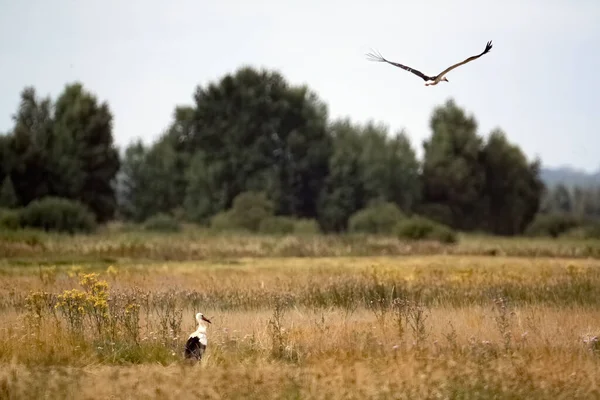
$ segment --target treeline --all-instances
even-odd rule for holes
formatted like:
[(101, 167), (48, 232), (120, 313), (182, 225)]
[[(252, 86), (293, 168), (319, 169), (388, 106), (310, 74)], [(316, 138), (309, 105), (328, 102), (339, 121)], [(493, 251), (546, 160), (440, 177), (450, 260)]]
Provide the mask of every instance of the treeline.
[[(348, 119), (330, 120), (327, 107), (308, 87), (291, 85), (277, 72), (246, 67), (196, 90), (191, 105), (176, 106), (169, 126), (152, 145), (146, 146), (140, 141), (133, 142), (120, 154), (113, 142), (112, 114), (108, 106), (78, 84), (67, 85), (55, 101), (37, 97), (34, 88), (27, 88), (22, 92), (13, 130), (0, 137), (0, 207), (19, 209), (50, 199), (55, 210), (58, 199), (69, 199), (85, 208), (101, 223), (115, 219), (139, 222), (161, 215), (205, 225), (225, 225), (224, 220), (252, 214), (314, 222), (323, 232), (347, 231), (363, 210), (397, 210), (399, 218), (413, 216), (464, 231), (482, 231), (504, 235), (522, 234), (540, 211), (546, 188), (540, 178), (540, 160), (531, 161), (496, 128), (485, 141), (479, 134), (476, 119), (450, 100), (434, 109), (430, 119), (431, 137), (423, 143), (424, 157), (419, 161), (405, 131), (390, 132), (385, 125), (373, 123), (357, 124)], [(42, 216), (36, 225), (45, 225)], [(382, 217), (373, 212), (374, 221)]]

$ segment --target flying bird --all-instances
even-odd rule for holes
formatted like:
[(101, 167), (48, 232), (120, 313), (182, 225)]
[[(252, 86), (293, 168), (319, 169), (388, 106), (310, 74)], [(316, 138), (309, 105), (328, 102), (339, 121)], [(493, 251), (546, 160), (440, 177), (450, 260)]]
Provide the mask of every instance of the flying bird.
[(434, 76), (430, 76), (426, 75), (420, 71), (398, 63), (387, 60), (380, 53), (368, 53), (367, 56), (371, 61), (385, 62), (413, 73), (426, 81), (425, 86), (436, 85), (441, 81), (449, 82), (445, 75), (452, 70), (460, 66), (477, 59), (491, 50), (492, 46), (492, 42), (488, 41), (483, 52), (477, 55), (468, 58), (447, 68), (439, 74)]
[(186, 343), (185, 348), (185, 359), (194, 358), (200, 361), (207, 347), (207, 341), (206, 330), (207, 326), (204, 321), (211, 323), (211, 321), (205, 317), (202, 313), (197, 313), (195, 317), (198, 323), (198, 327), (195, 331), (191, 333)]

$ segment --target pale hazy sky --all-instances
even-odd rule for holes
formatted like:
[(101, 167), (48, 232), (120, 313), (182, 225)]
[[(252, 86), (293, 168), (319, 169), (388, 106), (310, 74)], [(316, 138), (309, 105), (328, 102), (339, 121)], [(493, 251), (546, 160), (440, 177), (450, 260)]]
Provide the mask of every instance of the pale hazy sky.
[[(451, 97), (479, 120), (479, 133), (485, 135), (498, 126), (531, 157), (539, 154), (545, 166), (570, 165), (590, 171), (600, 167), (600, 78), (600, 0), (507, 0), (500, 2), (465, 0), (430, 0), (426, 1), (376, 0), (351, 2), (339, 0), (266, 0), (248, 1), (162, 0), (0, 0), (0, 133), (12, 128), (11, 115), (16, 111), (21, 90), (28, 85), (34, 85), (39, 95), (56, 97), (66, 84), (77, 80), (109, 104), (114, 114), (114, 139), (122, 147), (138, 136), (149, 144), (169, 125), (175, 104), (191, 104), (196, 85), (214, 81), (243, 65), (278, 69), (292, 84), (307, 83), (329, 106), (331, 117), (349, 116), (355, 121), (383, 121), (393, 130), (405, 128), (420, 155), (423, 140), (430, 135), (428, 123), (432, 108)], [(372, 46), (388, 58), (433, 75), (454, 63), (482, 51), (489, 39), (495, 45), (489, 54), (448, 74), (449, 82), (426, 88), (422, 79), (392, 66), (367, 61), (364, 55)]]

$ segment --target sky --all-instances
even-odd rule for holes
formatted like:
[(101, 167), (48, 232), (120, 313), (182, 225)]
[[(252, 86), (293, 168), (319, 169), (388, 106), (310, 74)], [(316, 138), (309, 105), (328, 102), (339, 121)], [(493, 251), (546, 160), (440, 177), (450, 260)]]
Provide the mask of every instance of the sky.
[[(328, 104), (331, 119), (348, 116), (355, 122), (384, 122), (393, 133), (404, 128), (420, 157), (423, 142), (430, 135), (429, 120), (433, 109), (450, 98), (478, 120), (478, 133), (486, 137), (492, 129), (501, 128), (510, 141), (520, 146), (529, 158), (540, 157), (545, 167), (570, 166), (592, 172), (600, 168), (600, 113), (597, 107), (600, 103), (600, 0), (541, 0), (490, 2), (470, 0), (430, 0), (426, 1), (376, 0), (351, 2), (338, 0), (258, 0), (254, 1), (158, 0), (30, 0), (24, 1), (0, 0), (0, 132), (10, 131), (23, 87), (34, 86), (38, 95), (56, 97), (68, 83), (79, 81), (101, 101), (108, 101), (114, 116), (114, 140), (121, 148), (138, 138), (150, 144), (170, 125), (175, 105), (192, 104), (195, 87), (213, 82), (243, 66), (277, 70), (292, 84), (306, 84)], [(368, 61), (364, 54), (374, 48), (389, 59), (434, 75), (454, 63), (481, 52), (488, 40), (493, 40), (493, 50), (479, 59), (450, 72), (447, 81), (427, 88), (417, 76), (392, 66)]]

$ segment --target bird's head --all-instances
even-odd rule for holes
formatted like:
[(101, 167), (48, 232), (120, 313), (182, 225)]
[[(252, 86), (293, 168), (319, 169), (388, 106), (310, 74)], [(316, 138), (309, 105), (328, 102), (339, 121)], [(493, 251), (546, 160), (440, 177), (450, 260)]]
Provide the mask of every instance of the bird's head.
[(446, 82), (449, 82), (449, 80), (445, 77), (444, 76), (442, 80)]
[(200, 321), (205, 321), (209, 323), (211, 323), (211, 321), (205, 317), (202, 313), (197, 313), (196, 315), (196, 319), (199, 324), (202, 322)]

